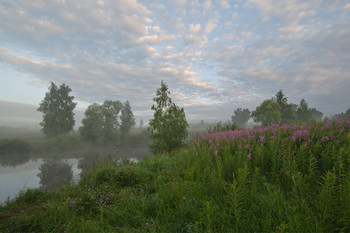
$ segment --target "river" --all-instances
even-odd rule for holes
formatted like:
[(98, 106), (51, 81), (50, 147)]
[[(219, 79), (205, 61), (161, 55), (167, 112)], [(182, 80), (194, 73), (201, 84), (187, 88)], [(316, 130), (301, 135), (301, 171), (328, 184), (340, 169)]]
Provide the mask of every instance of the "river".
[(57, 156), (45, 156), (45, 159), (31, 159), (27, 154), (22, 154), (0, 155), (0, 204), (4, 204), (8, 200), (14, 199), (18, 194), (19, 192), (23, 190), (39, 188), (43, 190), (54, 190), (62, 186), (78, 182), (82, 171), (88, 170), (95, 161), (105, 161), (119, 159), (121, 158), (130, 160), (132, 162), (137, 162), (143, 159), (143, 157), (148, 155), (148, 148), (125, 148), (119, 151), (118, 156), (105, 149), (100, 149), (93, 151), (89, 151), (81, 152), (81, 156), (76, 156), (76, 158), (61, 159), (57, 159)]

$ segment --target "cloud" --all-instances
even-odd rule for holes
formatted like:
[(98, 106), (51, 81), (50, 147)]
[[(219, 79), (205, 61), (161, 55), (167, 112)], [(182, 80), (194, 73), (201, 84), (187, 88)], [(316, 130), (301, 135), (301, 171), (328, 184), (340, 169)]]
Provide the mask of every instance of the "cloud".
[[(304, 98), (324, 112), (344, 111), (349, 88), (350, 36), (350, 27), (349, 4), (343, 1), (299, 0), (285, 1), (269, 0), (250, 0), (245, 2), (239, 1), (234, 4), (227, 0), (216, 1), (155, 1), (151, 2), (134, 0), (98, 1), (91, 0), (59, 1), (25, 1), (16, 0), (0, 2), (0, 63), (25, 75), (24, 83), (34, 86), (45, 86), (51, 81), (68, 84), (73, 90), (77, 100), (85, 106), (89, 103), (102, 102), (107, 99), (129, 100), (138, 116), (152, 116), (150, 109), (155, 92), (163, 79), (168, 85), (178, 105), (185, 106), (191, 119), (222, 119), (232, 114), (234, 107), (248, 107), (252, 110), (265, 99), (272, 97), (280, 88), (285, 91), (290, 101), (297, 102)], [(333, 107), (337, 102), (339, 107)]]

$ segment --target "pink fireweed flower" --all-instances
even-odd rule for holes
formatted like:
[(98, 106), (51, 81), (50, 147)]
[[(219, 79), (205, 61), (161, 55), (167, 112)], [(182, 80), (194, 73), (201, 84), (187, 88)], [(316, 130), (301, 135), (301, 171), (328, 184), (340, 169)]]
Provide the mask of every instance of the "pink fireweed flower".
[(329, 138), (330, 137), (326, 136), (322, 138), (321, 141), (322, 142), (329, 140)]
[(251, 154), (250, 152), (247, 156), (248, 160), (251, 160)]
[(217, 157), (218, 152), (217, 149), (214, 153), (215, 157)]
[(259, 142), (262, 144), (264, 140), (265, 136), (260, 136), (259, 138)]
[(246, 149), (249, 149), (250, 148), (250, 144), (247, 144), (246, 147)]
[(292, 136), (290, 140), (293, 141), (295, 141), (296, 137), (295, 139), (295, 136)]
[(300, 130), (297, 131), (297, 136), (300, 137), (301, 137), (302, 133), (302, 131)]

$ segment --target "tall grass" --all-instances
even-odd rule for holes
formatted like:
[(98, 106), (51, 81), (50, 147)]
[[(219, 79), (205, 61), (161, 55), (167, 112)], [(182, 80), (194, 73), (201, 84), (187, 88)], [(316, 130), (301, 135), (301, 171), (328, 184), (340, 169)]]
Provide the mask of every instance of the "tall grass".
[(273, 125), (263, 128), (220, 131), (200, 136), (187, 147), (166, 155), (158, 155), (137, 164), (120, 165), (117, 161), (97, 164), (92, 170), (84, 175), (78, 185), (65, 188), (58, 192), (29, 191), (20, 195), (16, 200), (0, 208), (0, 231), (23, 232), (33, 231), (102, 232), (306, 232), (350, 232), (350, 121), (343, 122), (326, 122), (295, 125)]

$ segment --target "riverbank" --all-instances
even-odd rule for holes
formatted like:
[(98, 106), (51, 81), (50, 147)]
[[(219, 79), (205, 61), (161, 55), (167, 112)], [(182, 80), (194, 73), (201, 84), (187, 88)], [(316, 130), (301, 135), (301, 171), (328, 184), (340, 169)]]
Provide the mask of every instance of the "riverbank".
[(55, 192), (44, 192), (37, 190), (31, 190), (21, 194), (17, 199), (0, 207), (0, 231), (7, 232), (65, 232), (259, 232), (345, 232), (350, 230), (350, 121), (343, 122), (324, 122), (305, 125), (275, 125), (264, 128), (219, 132), (203, 135), (189, 145), (171, 153), (146, 158), (138, 164), (128, 163), (122, 165), (116, 161), (96, 164), (94, 168), (82, 176), (80, 182), (76, 185), (67, 187)]

